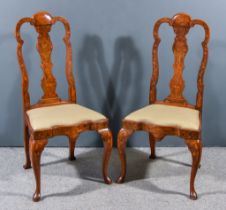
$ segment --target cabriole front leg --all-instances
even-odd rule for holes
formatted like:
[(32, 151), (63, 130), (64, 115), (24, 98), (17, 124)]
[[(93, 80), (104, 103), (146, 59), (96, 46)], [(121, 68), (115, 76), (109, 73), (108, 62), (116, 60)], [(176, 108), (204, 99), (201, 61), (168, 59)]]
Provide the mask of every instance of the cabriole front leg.
[(119, 132), (118, 136), (117, 145), (119, 155), (121, 162), (121, 174), (117, 180), (117, 183), (123, 183), (126, 175), (126, 156), (125, 151), (126, 143), (129, 137), (133, 132), (132, 130), (127, 130), (129, 129), (122, 128)]
[(102, 171), (103, 176), (105, 184), (111, 184), (112, 182), (111, 178), (108, 175), (108, 167), (111, 154), (113, 142), (112, 138), (112, 134), (110, 130), (108, 128), (104, 129), (98, 130), (98, 132), (101, 136), (104, 144), (104, 152), (103, 156)]
[(42, 152), (45, 146), (48, 142), (49, 141), (45, 139), (43, 140), (33, 140), (31, 137), (30, 139), (30, 155), (33, 169), (36, 182), (36, 188), (35, 192), (33, 196), (33, 201), (37, 202), (38, 201), (40, 200), (41, 196), (40, 191), (41, 193), (40, 178), (40, 161)]
[(190, 181), (190, 197), (192, 200), (196, 200), (197, 198), (197, 194), (195, 190), (194, 183), (195, 183), (195, 179), (197, 172), (198, 169), (200, 165), (201, 156), (202, 152), (202, 144), (201, 140), (185, 140), (185, 141), (187, 145), (189, 150), (190, 150), (192, 157), (192, 167)]

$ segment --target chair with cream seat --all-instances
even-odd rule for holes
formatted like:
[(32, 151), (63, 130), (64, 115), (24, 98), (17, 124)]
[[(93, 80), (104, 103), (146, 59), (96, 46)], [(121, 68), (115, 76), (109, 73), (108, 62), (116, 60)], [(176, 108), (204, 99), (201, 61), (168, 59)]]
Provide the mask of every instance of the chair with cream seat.
[[(153, 70), (150, 88), (150, 95), (149, 99), (150, 105), (131, 113), (123, 119), (121, 131), (119, 131), (117, 144), (120, 158), (121, 160), (121, 174), (116, 182), (121, 183), (124, 181), (126, 173), (126, 165), (125, 146), (128, 139), (136, 130), (148, 131), (151, 151), (150, 159), (155, 159), (155, 147), (156, 141), (162, 140), (165, 136), (170, 135), (178, 136), (184, 139), (192, 155), (192, 166), (190, 182), (190, 199), (197, 199), (197, 194), (195, 190), (194, 183), (198, 167), (200, 163), (202, 149), (201, 132), (202, 111), (204, 84), (204, 75), (207, 63), (208, 55), (208, 43), (210, 34), (208, 26), (204, 21), (197, 19), (192, 20), (190, 16), (181, 12), (172, 18), (162, 18), (155, 23), (153, 32), (154, 40), (152, 59), (153, 59)], [(196, 105), (189, 104), (182, 94), (185, 86), (185, 82), (183, 78), (184, 60), (188, 50), (186, 36), (192, 26), (196, 25), (203, 26), (205, 33), (205, 37), (202, 43), (203, 51), (203, 55), (197, 79), (197, 88)], [(158, 34), (161, 23), (167, 23), (172, 26), (175, 34), (175, 38), (173, 46), (174, 60), (174, 66), (173, 64), (174, 73), (170, 83), (170, 93), (168, 97), (162, 101), (157, 101), (157, 85), (159, 73), (158, 54), (158, 47), (161, 40)]]
[[(105, 183), (110, 184), (111, 180), (108, 175), (108, 164), (112, 148), (112, 134), (108, 127), (108, 119), (100, 113), (76, 104), (76, 94), (75, 83), (72, 70), (72, 50), (70, 40), (70, 26), (67, 20), (62, 17), (52, 17), (48, 12), (39, 12), (31, 18), (23, 18), (17, 23), (16, 30), (16, 38), (18, 43), (17, 52), (18, 60), (22, 76), (22, 89), (23, 101), (24, 123), (24, 144), (26, 157), (26, 161), (24, 167), (26, 169), (31, 168), (32, 165), (36, 181), (36, 189), (32, 199), (35, 201), (40, 201), (40, 160), (41, 154), (49, 138), (60, 135), (66, 135), (69, 139), (69, 160), (75, 160), (74, 151), (76, 140), (81, 132), (89, 130), (96, 130), (102, 137), (104, 144), (103, 168), (102, 171)], [(24, 42), (21, 37), (20, 32), (21, 26), (25, 23), (29, 23), (34, 26), (35, 29), (38, 34), (37, 43), (37, 49), (39, 53), (41, 62), (41, 67), (43, 71), (43, 76), (41, 82), (41, 86), (44, 93), (42, 97), (36, 104), (32, 105), (30, 103), (29, 88), (29, 79), (24, 60), (22, 47)], [(68, 85), (69, 100), (63, 100), (59, 98), (56, 92), (56, 80), (52, 72), (53, 65), (51, 61), (52, 43), (49, 34), (52, 27), (56, 22), (60, 22), (64, 25), (65, 33), (64, 41), (66, 48), (66, 64), (65, 68)]]

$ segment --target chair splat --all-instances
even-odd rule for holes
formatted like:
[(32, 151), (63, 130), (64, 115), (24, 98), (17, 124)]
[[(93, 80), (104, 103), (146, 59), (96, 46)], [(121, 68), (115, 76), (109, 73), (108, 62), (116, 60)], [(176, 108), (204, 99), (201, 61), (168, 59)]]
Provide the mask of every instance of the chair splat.
[(173, 77), (170, 82), (170, 95), (164, 100), (167, 102), (186, 104), (187, 102), (183, 95), (183, 91), (185, 87), (185, 82), (183, 78), (184, 62), (186, 55), (188, 51), (188, 48), (186, 36), (191, 26), (191, 20), (190, 16), (183, 14), (184, 15), (179, 14), (179, 15), (174, 16), (170, 24), (171, 24), (176, 35), (173, 45), (172, 49), (174, 54), (174, 61), (173, 68), (174, 72)]
[(41, 62), (41, 67), (43, 71), (43, 75), (41, 83), (41, 86), (44, 94), (41, 99), (39, 103), (45, 103), (46, 99), (48, 104), (50, 99), (53, 102), (61, 101), (60, 100), (56, 92), (56, 87), (57, 85), (56, 80), (52, 73), (53, 63), (52, 65), (51, 56), (53, 47), (52, 44), (49, 34), (50, 31), (53, 23), (53, 19), (49, 14), (45, 13), (39, 13), (33, 16), (33, 24), (38, 34), (37, 42), (36, 46), (40, 56)]

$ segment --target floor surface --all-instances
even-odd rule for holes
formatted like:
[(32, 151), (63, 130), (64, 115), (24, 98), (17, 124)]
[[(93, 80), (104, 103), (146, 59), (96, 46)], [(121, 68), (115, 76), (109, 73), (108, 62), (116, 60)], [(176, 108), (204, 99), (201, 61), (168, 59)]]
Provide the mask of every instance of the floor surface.
[[(46, 148), (42, 156), (42, 200), (37, 203), (32, 202), (31, 197), (34, 191), (35, 183), (32, 169), (26, 170), (22, 168), (24, 157), (23, 148), (0, 148), (0, 210), (68, 210), (83, 209), (88, 210), (92, 209), (99, 210), (127, 210), (131, 209), (138, 210), (148, 209), (181, 210), (187, 209), (198, 210), (204, 209), (213, 210), (226, 210), (226, 148), (204, 148), (201, 167), (196, 178), (196, 190), (199, 196), (198, 200), (193, 201), (188, 198), (189, 192), (190, 162), (190, 154), (186, 148), (174, 148), (158, 147), (157, 152), (158, 158), (154, 161), (148, 159), (149, 152), (149, 148), (127, 148), (127, 155), (128, 167), (126, 181), (124, 184), (113, 184), (109, 186), (104, 184), (102, 179), (101, 172), (102, 149), (90, 148), (76, 148), (76, 154), (77, 160), (72, 162), (67, 160), (68, 152), (67, 148)], [(110, 165), (110, 174), (114, 181), (119, 174), (120, 165), (117, 152), (114, 148)]]

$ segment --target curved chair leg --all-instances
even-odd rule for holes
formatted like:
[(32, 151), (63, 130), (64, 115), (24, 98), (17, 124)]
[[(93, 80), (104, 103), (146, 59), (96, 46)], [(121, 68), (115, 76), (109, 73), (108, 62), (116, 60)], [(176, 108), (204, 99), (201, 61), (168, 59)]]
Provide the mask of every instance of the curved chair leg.
[(101, 136), (104, 144), (104, 152), (103, 156), (102, 171), (103, 176), (105, 184), (111, 184), (112, 182), (111, 178), (108, 175), (108, 166), (111, 154), (113, 142), (112, 138), (112, 134), (110, 130), (108, 128), (104, 129), (98, 130), (98, 132)]
[(30, 139), (30, 153), (32, 165), (36, 182), (36, 188), (35, 192), (33, 196), (33, 201), (35, 201), (35, 202), (39, 201), (41, 197), (40, 190), (41, 190), (40, 183), (40, 162), (41, 154), (45, 146), (48, 142), (48, 140), (47, 139), (41, 140), (33, 140), (31, 137)]
[(29, 133), (28, 128), (24, 123), (24, 142), (25, 158), (25, 164), (23, 166), (24, 169), (28, 169), (31, 168), (31, 164), (29, 150)]
[(196, 200), (197, 198), (197, 193), (196, 193), (194, 185), (195, 179), (197, 172), (198, 168), (200, 165), (201, 156), (202, 152), (202, 144), (201, 140), (185, 140), (186, 143), (191, 153), (192, 157), (192, 167), (190, 181), (190, 197), (192, 200)]
[(75, 137), (71, 138), (73, 137), (69, 137), (69, 160), (74, 161), (72, 160), (76, 160), (76, 158), (74, 154), (74, 152), (76, 141), (78, 136)]
[(153, 136), (151, 136), (153, 135), (149, 133), (149, 141), (150, 145), (151, 153), (149, 157), (149, 159), (155, 159), (156, 157), (155, 149), (156, 145), (155, 147), (156, 143), (156, 142)]
[(121, 162), (121, 174), (118, 179), (117, 182), (118, 183), (123, 183), (126, 175), (126, 158), (125, 149), (126, 143), (130, 135), (132, 135), (133, 131), (132, 130), (124, 129), (126, 128), (121, 128), (121, 130), (119, 132), (117, 142), (117, 146)]

